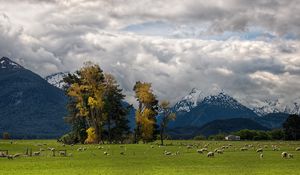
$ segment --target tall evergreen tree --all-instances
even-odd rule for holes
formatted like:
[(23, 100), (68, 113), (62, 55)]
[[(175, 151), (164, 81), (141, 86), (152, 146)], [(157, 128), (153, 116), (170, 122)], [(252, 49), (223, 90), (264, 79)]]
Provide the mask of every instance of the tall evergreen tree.
[(291, 114), (283, 124), (283, 127), (285, 135), (285, 139), (290, 140), (296, 140), (300, 139), (300, 116), (295, 114), (292, 115)]
[(104, 84), (105, 88), (105, 92), (104, 96), (105, 100), (104, 106), (104, 110), (107, 116), (106, 118), (106, 122), (108, 138), (109, 143), (112, 143), (112, 140), (121, 140), (125, 138), (121, 136), (127, 135), (129, 133), (129, 129), (128, 124), (129, 122), (127, 118), (128, 112), (127, 108), (123, 105), (123, 102), (125, 95), (122, 94), (122, 90), (117, 83), (114, 77), (110, 74), (105, 74), (105, 80)]

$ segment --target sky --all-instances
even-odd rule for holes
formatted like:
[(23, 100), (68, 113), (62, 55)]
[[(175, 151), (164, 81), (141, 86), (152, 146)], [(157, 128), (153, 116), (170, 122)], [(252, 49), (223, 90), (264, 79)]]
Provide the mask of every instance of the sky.
[(300, 96), (300, 0), (216, 0), (212, 1), (202, 0), (125, 0), (0, 0), (0, 57), (4, 56), (8, 57), (43, 77), (52, 73), (77, 70), (87, 61), (95, 62), (106, 72), (113, 74), (121, 85), (129, 102), (135, 102), (132, 88), (136, 81), (152, 82), (154, 92), (160, 100), (165, 99), (170, 100), (173, 104), (188, 93), (193, 87), (207, 92), (215, 88), (221, 89), (242, 102), (250, 105), (254, 105), (266, 99), (278, 99), (283, 102), (291, 101)]

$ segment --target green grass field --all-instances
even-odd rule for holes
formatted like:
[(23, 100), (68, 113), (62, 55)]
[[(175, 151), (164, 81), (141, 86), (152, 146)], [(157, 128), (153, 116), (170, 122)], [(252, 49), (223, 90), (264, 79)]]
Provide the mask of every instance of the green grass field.
[[(300, 152), (294, 149), (300, 146), (300, 142), (250, 142), (240, 141), (236, 142), (216, 141), (168, 141), (171, 146), (160, 147), (154, 144), (154, 148), (151, 148), (151, 144), (125, 145), (125, 147), (120, 147), (120, 145), (102, 145), (104, 149), (98, 149), (98, 145), (85, 145), (65, 146), (65, 147), (53, 140), (15, 140), (12, 145), (9, 141), (0, 140), (0, 150), (9, 150), (9, 154), (25, 153), (26, 148), (32, 148), (33, 151), (38, 151), (41, 147), (47, 151), (42, 151), (40, 156), (27, 157), (23, 156), (11, 160), (7, 158), (0, 158), (0, 174), (5, 175), (16, 174), (33, 175), (31, 174), (46, 175), (51, 174), (55, 175), (66, 174), (78, 175), (95, 174), (120, 174), (124, 175), (157, 174), (180, 174), (184, 175), (193, 174), (230, 174), (244, 175), (255, 174), (280, 174), (300, 175)], [(221, 148), (222, 146), (231, 144), (232, 146), (224, 150), (224, 154), (216, 154), (212, 159), (206, 156), (207, 153), (199, 154), (196, 150), (201, 148), (208, 143), (208, 150), (213, 152), (215, 148)], [(57, 155), (53, 157), (51, 151), (47, 150), (48, 147), (53, 147), (57, 150), (66, 149), (68, 154), (73, 154), (66, 157)], [(283, 151), (293, 154), (294, 158), (288, 159), (280, 158)], [(260, 158), (260, 154), (255, 151), (259, 146), (264, 147), (264, 158)], [(247, 151), (243, 152), (239, 149), (246, 144), (251, 144), (254, 146)], [(178, 151), (179, 155), (164, 155), (165, 150), (174, 153)], [(271, 145), (277, 145), (281, 151), (273, 151)], [(86, 147), (88, 150), (80, 152), (76, 150), (80, 147)], [(186, 143), (196, 145), (191, 149), (187, 149)], [(38, 144), (48, 144), (39, 147)], [(105, 150), (110, 155), (104, 155)], [(121, 155), (120, 152), (125, 152), (125, 155)]]

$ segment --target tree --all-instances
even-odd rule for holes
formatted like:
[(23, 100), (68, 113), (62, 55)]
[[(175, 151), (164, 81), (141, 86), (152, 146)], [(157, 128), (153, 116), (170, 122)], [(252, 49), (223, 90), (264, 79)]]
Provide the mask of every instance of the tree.
[(289, 116), (285, 122), (283, 124), (283, 128), (285, 136), (285, 139), (290, 140), (296, 140), (300, 139), (300, 117), (298, 115), (294, 114), (293, 115), (289, 115)]
[(122, 90), (117, 83), (113, 76), (109, 74), (105, 74), (98, 65), (89, 62), (85, 64), (86, 65), (74, 74), (70, 74), (64, 78), (66, 94), (69, 96), (68, 110), (69, 112), (66, 118), (67, 121), (72, 124), (73, 128), (72, 134), (77, 137), (68, 137), (78, 139), (79, 142), (92, 143), (96, 143), (103, 142), (107, 138), (110, 143), (114, 140), (124, 139), (125, 135), (129, 133), (128, 121), (127, 116), (128, 112), (127, 108), (123, 106), (123, 102), (125, 95), (122, 94)]
[(145, 142), (151, 141), (155, 139), (155, 137), (157, 130), (156, 118), (158, 107), (158, 102), (151, 88), (151, 84), (149, 83), (145, 83), (137, 81), (133, 89), (135, 92), (137, 100), (139, 103), (138, 108), (136, 112), (136, 122), (135, 137), (135, 141), (137, 144), (140, 139), (140, 138)]
[[(79, 116), (79, 111), (76, 106), (77, 102), (76, 98), (69, 96), (68, 97), (68, 103), (67, 105), (68, 113), (65, 119), (66, 122), (71, 124), (72, 126), (72, 131), (67, 135), (72, 135), (68, 137), (75, 139), (72, 141), (67, 141), (70, 143), (78, 143), (78, 142), (83, 144), (87, 138), (87, 134), (86, 130), (88, 129), (87, 123), (84, 117), (80, 115)], [(78, 70), (77, 72), (73, 74), (69, 74), (62, 79), (65, 84), (63, 88), (65, 90), (66, 94), (67, 96), (68, 94), (68, 90), (71, 86), (73, 84), (78, 83), (76, 84), (81, 84), (81, 82), (79, 76), (80, 72)], [(62, 140), (66, 140), (64, 139), (62, 138)]]
[(104, 106), (104, 101), (103, 97), (104, 93), (104, 76), (103, 72), (99, 66), (95, 64), (90, 63), (86, 63), (84, 67), (78, 71), (80, 83), (73, 83), (68, 89), (68, 95), (76, 100), (76, 108), (78, 111), (77, 115), (85, 118), (89, 126), (94, 128), (96, 137), (94, 142), (98, 144), (101, 140), (103, 123), (104, 123), (104, 118), (105, 116), (103, 112)]
[(116, 140), (123, 141), (125, 136), (129, 134), (130, 130), (128, 126), (129, 121), (127, 118), (128, 113), (128, 109), (124, 106), (123, 101), (125, 97), (126, 96), (122, 94), (122, 90), (117, 83), (117, 82), (114, 77), (110, 74), (105, 74), (105, 79), (104, 84), (105, 88), (104, 97), (104, 110), (107, 116), (106, 117), (106, 122), (108, 139), (109, 143), (112, 143), (112, 140)]
[(160, 135), (161, 145), (165, 144), (163, 142), (164, 138), (165, 130), (167, 127), (167, 123), (168, 125), (169, 121), (177, 119), (176, 118), (176, 117), (175, 113), (172, 112), (170, 106), (170, 102), (168, 101), (162, 101), (159, 106), (160, 107), (161, 115), (162, 118), (160, 124)]

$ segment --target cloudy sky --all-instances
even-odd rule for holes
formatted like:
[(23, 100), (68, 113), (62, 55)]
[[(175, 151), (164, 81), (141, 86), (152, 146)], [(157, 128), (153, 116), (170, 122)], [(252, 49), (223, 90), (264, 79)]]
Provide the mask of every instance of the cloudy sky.
[(201, 89), (206, 92), (213, 88), (223, 89), (228, 93), (246, 103), (252, 104), (267, 98), (278, 98), (283, 101), (289, 101), (300, 96), (300, 0), (216, 0), (212, 1), (202, 0), (139, 0), (9, 0), (0, 0), (0, 56), (8, 56), (25, 67), (43, 76), (62, 71), (73, 71), (81, 67), (83, 62), (92, 61), (99, 64), (104, 71), (112, 73), (120, 83), (127, 95), (128, 100), (133, 101), (131, 89), (137, 80), (152, 82), (155, 92), (160, 99), (168, 99), (174, 102), (186, 94), (194, 87)]

